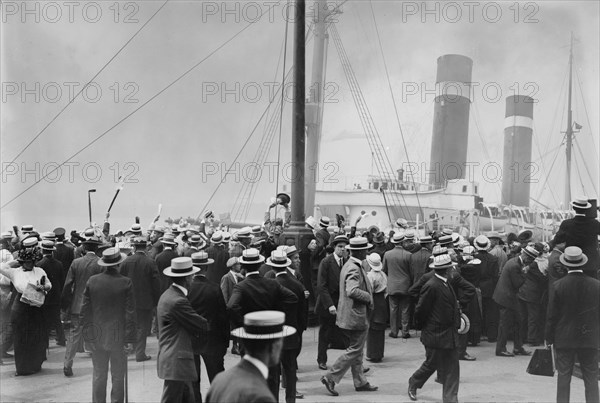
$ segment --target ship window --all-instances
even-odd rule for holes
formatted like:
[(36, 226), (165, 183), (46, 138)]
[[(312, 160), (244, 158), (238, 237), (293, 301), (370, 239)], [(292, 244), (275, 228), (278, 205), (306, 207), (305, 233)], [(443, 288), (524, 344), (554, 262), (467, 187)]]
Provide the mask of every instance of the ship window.
[(474, 193), (477, 194), (478, 194), (478, 186), (475, 186), (474, 189)]
[(462, 192), (465, 193), (467, 192), (467, 187), (465, 184), (462, 188)]
[(379, 188), (379, 183), (375, 181), (374, 183), (373, 181), (373, 189), (376, 190)]

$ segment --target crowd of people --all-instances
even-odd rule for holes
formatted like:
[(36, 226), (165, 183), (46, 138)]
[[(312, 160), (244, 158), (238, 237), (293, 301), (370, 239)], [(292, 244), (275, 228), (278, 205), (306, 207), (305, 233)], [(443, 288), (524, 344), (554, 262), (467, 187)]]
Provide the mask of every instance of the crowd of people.
[[(201, 402), (200, 379), (202, 361), (211, 384), (206, 400), (214, 402), (278, 401), (280, 387), (284, 386), (286, 403), (305, 397), (297, 389), (297, 360), (302, 350), (302, 336), (313, 308), (319, 325), (316, 365), (326, 373), (320, 378), (327, 392), (338, 397), (337, 386), (350, 368), (356, 392), (375, 392), (379, 388), (366, 380), (363, 360), (380, 363), (385, 357), (386, 328), (389, 338), (411, 338), (418, 333), (425, 348), (425, 361), (407, 381), (409, 398), (417, 401), (417, 392), (435, 371), (443, 389), (443, 402), (458, 402), (461, 360), (476, 361), (467, 349), (482, 342), (495, 343), (496, 357), (532, 354), (524, 346), (554, 345), (558, 375), (557, 401), (567, 401), (575, 357), (579, 361), (585, 384), (587, 402), (598, 402), (598, 351), (600, 336), (600, 296), (598, 239), (600, 222), (590, 214), (590, 204), (585, 200), (573, 200), (574, 218), (564, 221), (551, 243), (535, 242), (531, 230), (509, 235), (493, 231), (468, 239), (449, 229), (424, 235), (413, 229), (400, 217), (396, 230), (387, 234), (372, 228), (359, 234), (355, 223), (348, 233), (340, 226), (333, 228), (327, 216), (305, 221), (314, 234), (305, 251), (282, 235), (289, 224), (289, 196), (280, 194), (265, 216), (265, 226), (245, 227), (231, 234), (214, 222), (214, 214), (208, 210), (200, 227), (181, 224), (170, 229), (153, 224), (144, 232), (137, 219), (128, 231), (111, 234), (107, 215), (104, 227), (71, 232), (68, 240), (64, 228), (38, 233), (31, 224), (1, 234), (0, 288), (2, 297), (0, 353), (3, 359), (14, 357), (16, 375), (23, 376), (40, 372), (51, 336), (65, 348), (63, 375), (73, 377), (76, 352), (91, 351), (93, 366), (92, 401), (105, 401), (109, 362), (112, 381), (111, 401), (123, 401), (128, 352), (139, 362), (153, 359), (146, 352), (146, 338), (154, 333), (158, 338), (157, 373), (164, 382), (162, 401)], [(231, 344), (231, 352), (242, 356), (239, 364), (225, 371), (223, 358)], [(334, 347), (345, 351), (329, 366), (327, 351)]]

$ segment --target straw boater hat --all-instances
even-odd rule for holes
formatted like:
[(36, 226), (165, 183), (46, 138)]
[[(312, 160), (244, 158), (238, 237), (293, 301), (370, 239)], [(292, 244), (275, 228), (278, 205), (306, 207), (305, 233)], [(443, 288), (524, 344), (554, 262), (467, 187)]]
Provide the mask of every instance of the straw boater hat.
[(370, 249), (373, 245), (369, 243), (368, 242), (367, 238), (363, 237), (354, 237), (349, 240), (349, 244), (344, 247), (349, 250), (365, 250)]
[(146, 247), (148, 244), (146, 238), (139, 236), (137, 237), (135, 237), (131, 242), (132, 245), (138, 247)]
[(41, 243), (41, 249), (44, 251), (52, 251), (56, 250), (55, 245), (55, 243), (51, 240), (43, 240)]
[(490, 239), (502, 239), (502, 237), (499, 232), (495, 231), (490, 231), (485, 235)]
[(329, 227), (330, 223), (330, 221), (329, 217), (323, 216), (322, 216), (319, 221), (319, 225), (321, 228), (325, 228), (325, 229)]
[(36, 232), (33, 225), (23, 225), (21, 228), (21, 233), (25, 234), (26, 233)]
[(401, 228), (408, 228), (408, 223), (406, 219), (402, 218), (398, 218), (396, 221), (396, 225)]
[(470, 329), (470, 322), (469, 318), (465, 314), (461, 312), (460, 317), (460, 326), (458, 330), (458, 334), (463, 335), (463, 334), (467, 334)]
[(262, 227), (260, 225), (256, 225), (256, 226), (251, 227), (251, 234), (255, 236), (261, 234), (263, 231)]
[(532, 246), (529, 245), (527, 246), (520, 251), (523, 253), (524, 253), (533, 258), (538, 258), (540, 253)]
[(223, 242), (223, 232), (221, 231), (215, 231), (212, 235), (210, 241), (211, 239), (211, 243), (216, 244), (222, 244)]
[(453, 243), (451, 235), (446, 235), (439, 237), (438, 241), (440, 246), (445, 246), (449, 245)]
[(588, 262), (588, 257), (582, 252), (581, 248), (573, 246), (565, 248), (564, 252), (560, 255), (559, 259), (562, 264), (568, 268), (572, 268), (575, 269), (580, 267), (584, 265)]
[(42, 240), (49, 240), (54, 241), (56, 238), (56, 236), (54, 232), (44, 232), (40, 234)]
[(573, 200), (570, 204), (573, 208), (582, 209), (587, 209), (591, 208), (592, 205), (588, 201), (586, 197), (581, 196)]
[(126, 256), (125, 254), (120, 252), (119, 248), (114, 247), (108, 248), (103, 251), (101, 259), (97, 259), (97, 264), (104, 267), (113, 266), (121, 263), (125, 260)]
[(453, 233), (452, 229), (448, 228), (444, 228), (442, 231), (442, 235), (450, 235), (450, 237)]
[(215, 218), (213, 211), (211, 210), (209, 210), (204, 213), (204, 219), (209, 219), (211, 217)]
[(197, 245), (203, 242), (203, 241), (200, 235), (196, 234), (194, 234), (189, 238), (187, 242), (190, 244), (195, 245)]
[(404, 232), (400, 232), (395, 234), (394, 235), (392, 238), (391, 243), (395, 244), (399, 244), (400, 242), (404, 241), (405, 237)]
[(491, 244), (490, 239), (484, 235), (480, 235), (476, 237), (474, 241), (474, 245), (477, 250), (488, 250)]
[(332, 246), (336, 246), (338, 243), (342, 243), (349, 244), (349, 240), (347, 236), (342, 234), (343, 235), (338, 235), (334, 238), (332, 242), (331, 241)]
[(430, 236), (424, 236), (419, 239), (419, 243), (421, 244), (425, 244), (434, 242), (432, 237)]
[(473, 255), (475, 251), (475, 247), (469, 245), (462, 248), (462, 254), (464, 255), (468, 255), (472, 256)]
[(101, 243), (100, 239), (99, 238), (95, 236), (91, 236), (83, 241), (82, 244), (87, 245), (100, 245)]
[(161, 233), (164, 234), (166, 231), (164, 227), (160, 226), (157, 226), (155, 227), (154, 228), (150, 230), (157, 233)]
[(285, 313), (278, 311), (256, 311), (244, 315), (244, 322), (243, 327), (237, 328), (230, 332), (233, 336), (243, 339), (262, 340), (277, 339), (292, 335), (296, 333), (296, 329), (292, 327), (285, 325)]
[(446, 254), (448, 254), (448, 249), (439, 245), (435, 245), (432, 251), (432, 255), (435, 256)]
[(163, 270), (163, 274), (170, 277), (185, 277), (196, 273), (201, 270), (197, 267), (193, 267), (192, 257), (178, 257), (171, 260), (171, 265)]
[(165, 234), (160, 238), (159, 239), (160, 242), (167, 245), (176, 245), (175, 237), (173, 234), (169, 233)]
[(237, 239), (248, 239), (252, 237), (251, 232), (252, 231), (251, 227), (247, 226), (242, 228), (236, 233)]
[(208, 253), (204, 251), (200, 251), (200, 252), (193, 253), (191, 256), (193, 265), (196, 266), (210, 265), (210, 264), (214, 263), (214, 259), (212, 259), (208, 257)]
[(377, 271), (381, 271), (383, 267), (382, 264), (380, 255), (377, 253), (372, 253), (368, 255), (366, 259), (368, 263), (372, 270)]
[(261, 255), (260, 254), (259, 250), (254, 248), (248, 248), (250, 249), (246, 249), (242, 252), (242, 256), (238, 258), (238, 261), (242, 264), (255, 264), (264, 262), (265, 258)]
[(438, 270), (447, 269), (452, 267), (456, 264), (452, 262), (451, 257), (447, 254), (440, 254), (442, 255), (434, 256), (433, 263), (428, 266), (434, 270)]
[(315, 229), (317, 227), (318, 223), (318, 222), (313, 216), (309, 216), (305, 221), (306, 225), (308, 225), (311, 229)]
[(406, 240), (414, 240), (415, 236), (415, 232), (413, 230), (409, 229), (405, 231), (404, 235)]
[(135, 223), (130, 227), (131, 228), (124, 233), (128, 234), (126, 233), (132, 233), (137, 235), (141, 235), (142, 233), (142, 228), (140, 224)]
[(287, 255), (284, 251), (280, 250), (275, 250), (271, 252), (271, 255), (267, 260), (266, 264), (273, 267), (279, 267), (277, 268), (287, 267), (291, 265), (291, 261), (287, 256)]
[(228, 232), (222, 232), (223, 239), (223, 243), (229, 243), (231, 239), (231, 234)]

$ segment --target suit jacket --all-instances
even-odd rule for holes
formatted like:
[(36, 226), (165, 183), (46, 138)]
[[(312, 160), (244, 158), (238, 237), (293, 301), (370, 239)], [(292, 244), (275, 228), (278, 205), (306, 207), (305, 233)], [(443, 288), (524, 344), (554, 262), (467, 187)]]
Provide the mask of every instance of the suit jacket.
[(46, 306), (51, 306), (60, 305), (61, 294), (64, 284), (64, 272), (63, 267), (60, 261), (56, 259), (51, 255), (45, 255), (40, 261), (36, 263), (36, 266), (42, 268), (45, 272), (52, 285), (51, 289), (46, 296), (44, 304)]
[(299, 349), (301, 346), (301, 335), (307, 326), (307, 310), (308, 308), (304, 292), (305, 288), (287, 269), (281, 274), (276, 275), (275, 280), (284, 287), (293, 292), (299, 300), (295, 305), (295, 309), (290, 307), (289, 314), (286, 314), (285, 324), (292, 327), (298, 330), (295, 334), (284, 338), (283, 349)]
[(500, 262), (498, 258), (492, 254), (485, 251), (480, 251), (474, 256), (481, 261), (480, 268), (480, 281), (479, 285), (482, 293), (482, 297), (492, 298), (500, 275)]
[(344, 265), (340, 273), (339, 292), (340, 295), (337, 310), (336, 324), (340, 329), (359, 330), (363, 330), (368, 329), (370, 317), (373, 307), (372, 288), (366, 273), (361, 266), (351, 258)]
[(600, 341), (600, 281), (586, 276), (581, 273), (572, 272), (554, 283), (554, 295), (549, 305), (546, 327), (546, 339), (548, 344), (553, 344), (557, 348), (585, 348), (598, 349)]
[(409, 262), (410, 270), (413, 275), (413, 283), (418, 281), (428, 270), (428, 266), (430, 258), (432, 254), (427, 248), (421, 248), (421, 249), (411, 254)]
[(517, 294), (519, 289), (525, 281), (525, 275), (522, 270), (523, 265), (521, 261), (520, 256), (516, 256), (507, 262), (503, 269), (494, 292), (493, 297), (494, 301), (500, 305), (506, 308), (517, 310), (518, 306)]
[(333, 253), (322, 260), (319, 266), (318, 272), (316, 294), (315, 313), (321, 315), (329, 315), (328, 308), (333, 305), (337, 308), (340, 294), (340, 275), (341, 269), (336, 260)]
[(206, 249), (209, 258), (214, 259), (214, 263), (208, 266), (207, 279), (219, 285), (223, 276), (228, 273), (227, 262), (230, 256), (228, 250), (224, 246), (220, 245), (212, 245)]
[(243, 279), (241, 278), (235, 279), (231, 271), (222, 277), (220, 284), (220, 287), (226, 304), (228, 303), (232, 295), (234, 286)]
[(548, 300), (552, 299), (554, 292), (553, 283), (562, 278), (567, 275), (567, 270), (565, 266), (560, 262), (559, 258), (563, 252), (555, 247), (550, 254), (548, 258), (548, 268), (547, 272), (548, 278)]
[(243, 358), (237, 365), (225, 371), (218, 374), (213, 380), (208, 391), (206, 399), (206, 403), (219, 403), (223, 402), (234, 403), (273, 403), (277, 401), (271, 392), (264, 377), (256, 366)]
[(458, 329), (460, 325), (460, 316), (456, 296), (451, 287), (446, 284), (440, 279), (433, 275), (422, 288), (419, 300), (415, 308), (415, 320), (417, 327), (422, 329), (421, 336), (421, 341), (426, 348), (445, 349), (454, 349), (458, 347)]
[(588, 262), (582, 267), (585, 273), (595, 278), (598, 278), (598, 270), (600, 266), (600, 254), (598, 248), (598, 235), (600, 235), (600, 222), (593, 218), (582, 216), (576, 216), (573, 218), (562, 221), (558, 231), (553, 240), (553, 244), (566, 243), (566, 247), (573, 246), (581, 247), (583, 253), (588, 257)]
[(136, 309), (141, 310), (152, 310), (156, 305), (160, 296), (160, 288), (157, 265), (154, 261), (143, 252), (137, 252), (127, 257), (121, 265), (121, 274), (128, 277), (132, 280), (135, 299), (136, 301)]
[(72, 245), (62, 242), (56, 242), (55, 246), (56, 250), (54, 252), (54, 257), (61, 262), (64, 270), (63, 277), (66, 277), (68, 271), (75, 257), (74, 254), (74, 248)]
[(413, 282), (413, 275), (410, 264), (411, 253), (399, 246), (397, 246), (392, 250), (388, 251), (384, 256), (383, 265), (383, 271), (388, 275), (388, 295), (407, 295), (409, 289)]
[(159, 334), (158, 338), (159, 348), (157, 362), (157, 370), (159, 379), (182, 381), (196, 381), (197, 375), (193, 356), (192, 337), (199, 337), (200, 333), (207, 329), (207, 320), (196, 313), (188, 300), (181, 290), (172, 284), (160, 297), (157, 308), (157, 318)]
[(329, 232), (325, 228), (321, 228), (320, 230), (316, 232), (315, 236), (316, 244), (316, 248), (311, 252), (312, 268), (314, 271), (318, 270), (319, 265), (325, 256), (325, 247), (329, 244), (330, 236)]
[(76, 315), (80, 314), (83, 301), (83, 295), (87, 282), (91, 276), (102, 272), (102, 267), (97, 264), (98, 258), (94, 252), (89, 252), (83, 256), (74, 260), (67, 274), (61, 297), (61, 308), (65, 310), (70, 309), (70, 313)]
[[(448, 279), (449, 284), (451, 285), (455, 295), (456, 296), (461, 307), (465, 308), (475, 295), (476, 291), (474, 285), (473, 285), (462, 277), (457, 271), (453, 271)], [(423, 288), (428, 281), (435, 277), (435, 273), (433, 270), (424, 274), (409, 290), (409, 295), (413, 298), (415, 302), (418, 302)]]
[[(508, 256), (501, 246), (497, 245), (489, 251), (489, 255), (496, 257), (498, 260), (498, 276), (499, 276), (504, 266), (508, 260)], [(477, 253), (481, 254), (481, 251)]]
[(519, 299), (527, 302), (541, 304), (543, 295), (545, 295), (547, 288), (547, 278), (539, 269), (537, 262), (534, 262), (530, 264), (528, 272), (525, 275), (525, 281), (518, 291), (517, 295)]
[(169, 248), (170, 249), (164, 248), (163, 251), (156, 256), (155, 261), (157, 266), (159, 282), (160, 292), (161, 295), (172, 283), (172, 279), (169, 277), (163, 274), (163, 270), (171, 265), (171, 260), (179, 256), (176, 250)]
[(225, 302), (219, 285), (209, 280), (203, 275), (196, 275), (189, 290), (188, 299), (193, 309), (201, 316), (207, 320), (209, 329), (206, 334), (201, 336), (201, 338), (192, 340), (195, 354), (207, 353), (216, 354), (225, 353), (229, 343), (229, 324)]
[(292, 310), (292, 312), (298, 302), (298, 298), (293, 292), (282, 286), (276, 280), (261, 277), (257, 274), (249, 275), (242, 281), (235, 285), (230, 299), (227, 304), (228, 311), (230, 315), (230, 320), (237, 326), (243, 326), (243, 317), (246, 313), (264, 310), (276, 310), (281, 311), (287, 314)]
[(113, 269), (109, 269), (105, 272), (91, 276), (85, 289), (81, 313), (83, 318), (84, 339), (100, 349), (109, 351), (122, 349), (126, 342), (136, 342), (135, 304), (132, 280), (123, 276)]
[(164, 248), (163, 244), (158, 240), (147, 249), (147, 255), (153, 260), (155, 260), (156, 256), (162, 252)]

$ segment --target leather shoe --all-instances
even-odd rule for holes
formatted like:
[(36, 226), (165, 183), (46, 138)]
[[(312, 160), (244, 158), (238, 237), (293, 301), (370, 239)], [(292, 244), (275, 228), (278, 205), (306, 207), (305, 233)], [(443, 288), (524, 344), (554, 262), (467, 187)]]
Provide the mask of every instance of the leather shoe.
[(8, 353), (9, 352), (3, 352), (1, 356), (1, 358), (6, 359), (10, 359), (15, 357), (13, 355)]
[(391, 332), (387, 335), (392, 338), (397, 338), (399, 337), (397, 333), (396, 333)]
[(64, 375), (67, 377), (72, 377), (73, 375), (73, 373), (72, 368), (68, 367), (64, 367), (63, 370)]
[(321, 381), (325, 386), (330, 394), (334, 396), (339, 396), (339, 394), (335, 389), (335, 383), (331, 380), (325, 376), (324, 375), (321, 379)]
[(408, 394), (410, 400), (415, 401), (417, 400), (417, 388), (413, 385), (409, 384), (411, 383), (409, 381)]
[(151, 356), (147, 355), (146, 355), (142, 357), (136, 357), (136, 362), (142, 362), (146, 361), (151, 360)]
[(363, 367), (363, 374), (365, 374), (370, 371), (370, 368), (368, 367)]
[(328, 369), (326, 364), (324, 363), (318, 363), (318, 365), (319, 369), (323, 370), (327, 370)]
[(531, 351), (526, 350), (522, 348), (518, 350), (513, 350), (513, 354), (515, 355), (519, 355), (528, 356), (532, 354)]
[(411, 338), (411, 335), (408, 333), (404, 333), (402, 336), (403, 339), (407, 339)]
[(367, 383), (359, 387), (356, 387), (355, 390), (359, 392), (365, 391), (369, 392), (376, 391), (379, 389), (377, 388), (379, 387), (370, 385), (371, 384), (367, 382)]
[(297, 391), (296, 392), (296, 399), (304, 399), (304, 395), (301, 393)]
[(511, 353), (507, 351), (496, 352), (496, 356), (505, 357), (514, 357), (514, 354)]
[(459, 357), (459, 360), (471, 361), (475, 361), (476, 359), (476, 357), (471, 356), (467, 353), (466, 353)]

